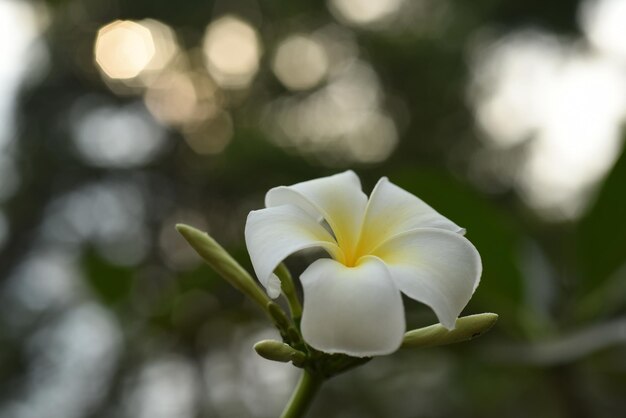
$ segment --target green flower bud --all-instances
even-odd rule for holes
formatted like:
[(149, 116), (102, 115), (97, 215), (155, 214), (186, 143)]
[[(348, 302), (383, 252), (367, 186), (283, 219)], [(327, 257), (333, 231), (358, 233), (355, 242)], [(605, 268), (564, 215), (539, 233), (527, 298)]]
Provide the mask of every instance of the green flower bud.
[(187, 225), (179, 224), (175, 226), (179, 232), (191, 246), (204, 260), (209, 265), (222, 277), (226, 280), (233, 286), (256, 302), (266, 311), (267, 305), (270, 301), (266, 294), (257, 284), (251, 276), (228, 252), (206, 233)]
[(448, 330), (440, 324), (437, 324), (410, 331), (405, 334), (402, 346), (406, 348), (429, 347), (456, 343), (471, 340), (478, 337), (491, 329), (498, 319), (498, 315), (494, 313), (483, 313), (459, 318), (456, 320), (456, 324), (454, 330)]
[(254, 350), (262, 357), (266, 359), (281, 362), (287, 362), (291, 361), (297, 366), (304, 364), (306, 358), (305, 354), (293, 348), (287, 344), (274, 340), (262, 340), (254, 345)]

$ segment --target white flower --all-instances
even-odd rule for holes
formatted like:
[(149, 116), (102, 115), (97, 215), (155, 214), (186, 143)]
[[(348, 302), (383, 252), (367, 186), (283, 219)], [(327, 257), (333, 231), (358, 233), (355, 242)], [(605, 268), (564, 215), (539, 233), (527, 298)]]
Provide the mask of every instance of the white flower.
[(272, 189), (265, 195), (266, 208), (250, 212), (246, 223), (245, 238), (255, 272), (271, 298), (276, 298), (280, 293), (280, 281), (272, 272), (286, 257), (300, 250), (321, 246), (332, 257), (316, 260), (300, 276), (304, 292), (304, 305), (301, 326), (304, 339), (314, 348), (329, 353), (342, 353), (359, 357), (388, 354), (399, 349), (406, 328), (401, 293), (432, 308), (442, 325), (449, 329), (454, 328), (455, 321), (478, 285), (482, 269), (481, 260), (476, 248), (463, 236), (465, 230), (438, 213), (421, 200), (383, 178), (379, 180), (369, 199), (361, 190), (360, 180), (354, 172), (348, 171), (336, 175)]

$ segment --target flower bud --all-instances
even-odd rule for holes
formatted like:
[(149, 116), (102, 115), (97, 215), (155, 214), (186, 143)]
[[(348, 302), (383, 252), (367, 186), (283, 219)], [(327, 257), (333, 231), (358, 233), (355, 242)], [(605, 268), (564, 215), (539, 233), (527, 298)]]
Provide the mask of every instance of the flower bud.
[(301, 365), (305, 362), (306, 358), (305, 354), (293, 348), (287, 344), (274, 340), (263, 340), (256, 343), (254, 346), (255, 351), (262, 357), (266, 359), (281, 362), (286, 362), (293, 361), (294, 365)]
[(457, 318), (454, 330), (448, 330), (440, 324), (437, 324), (413, 330), (406, 333), (401, 347), (407, 348), (429, 347), (456, 343), (471, 340), (478, 337), (491, 329), (498, 319), (498, 315), (493, 313), (484, 313)]
[(233, 286), (256, 302), (265, 310), (270, 301), (266, 294), (257, 284), (247, 271), (222, 247), (212, 238), (208, 234), (190, 226), (182, 224), (177, 224), (176, 228), (179, 232), (191, 246), (204, 260), (208, 264), (221, 276)]

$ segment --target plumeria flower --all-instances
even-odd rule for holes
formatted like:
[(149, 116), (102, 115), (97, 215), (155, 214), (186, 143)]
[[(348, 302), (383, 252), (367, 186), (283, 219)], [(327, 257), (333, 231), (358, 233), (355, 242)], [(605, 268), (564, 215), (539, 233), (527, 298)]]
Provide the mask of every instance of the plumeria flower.
[(314, 348), (327, 353), (342, 353), (357, 357), (366, 357), (392, 353), (400, 347), (406, 328), (401, 292), (413, 299), (429, 306), (446, 329), (453, 329), (457, 318), (478, 285), (482, 269), (480, 254), (464, 236), (465, 230), (443, 216), (418, 198), (397, 186), (384, 177), (379, 180), (369, 198), (362, 190), (358, 176), (352, 170), (335, 175), (271, 189), (265, 196), (266, 208), (250, 212), (246, 223), (245, 238), (255, 272), (271, 298), (280, 296), (280, 280), (272, 273), (284, 259), (297, 251), (318, 247), (324, 249), (330, 257), (316, 260), (300, 276), (304, 294), (304, 304), (301, 325), (302, 334), (306, 342)]

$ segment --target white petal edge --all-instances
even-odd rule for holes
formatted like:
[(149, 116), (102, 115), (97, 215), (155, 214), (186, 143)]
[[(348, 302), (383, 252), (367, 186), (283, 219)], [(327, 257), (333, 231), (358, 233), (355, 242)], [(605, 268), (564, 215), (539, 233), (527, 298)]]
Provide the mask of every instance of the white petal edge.
[(301, 327), (305, 341), (314, 348), (327, 353), (341, 353), (357, 357), (365, 357), (390, 354), (398, 349), (402, 341), (406, 327), (401, 293), (390, 277), (384, 264), (374, 257), (364, 257), (356, 267), (347, 267), (333, 260), (327, 259), (317, 260), (306, 269), (300, 277), (304, 292), (304, 306)]
[(363, 222), (363, 229), (361, 235), (359, 248), (361, 253), (366, 253), (393, 236), (417, 228), (434, 228), (447, 230), (461, 234), (465, 234), (465, 229), (460, 227), (439, 213), (433, 208), (417, 197), (389, 181), (386, 177), (382, 177), (375, 186), (368, 202)]
[(304, 210), (292, 205), (284, 205), (250, 212), (247, 219), (245, 229), (245, 241), (256, 274), (259, 280), (265, 287), (269, 296), (274, 299), (280, 295), (280, 282), (273, 272), (280, 263), (291, 254), (307, 248), (320, 247), (324, 249), (332, 256), (342, 258), (341, 251), (330, 233)]
[(299, 207), (316, 218), (324, 218), (329, 225), (342, 249), (347, 252), (351, 253), (355, 247), (360, 234), (360, 229), (367, 202), (367, 196), (362, 190), (359, 178), (353, 171), (350, 170), (330, 176), (311, 180), (295, 184), (291, 186), (281, 186), (273, 188), (266, 194), (265, 203), (268, 208), (287, 204), (291, 204)]
[(269, 278), (267, 283), (265, 286), (267, 295), (271, 298), (275, 299), (280, 296), (282, 287), (280, 279), (276, 274), (272, 273)]
[(386, 265), (392, 278), (400, 290), (409, 297), (431, 307), (443, 326), (453, 330), (457, 318), (470, 299), (479, 283), (482, 270), (482, 263), (479, 253), (471, 242), (459, 234), (445, 230), (430, 228), (422, 228), (397, 235), (374, 250), (373, 255), (380, 258)]

